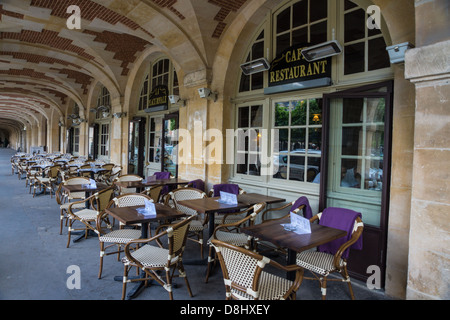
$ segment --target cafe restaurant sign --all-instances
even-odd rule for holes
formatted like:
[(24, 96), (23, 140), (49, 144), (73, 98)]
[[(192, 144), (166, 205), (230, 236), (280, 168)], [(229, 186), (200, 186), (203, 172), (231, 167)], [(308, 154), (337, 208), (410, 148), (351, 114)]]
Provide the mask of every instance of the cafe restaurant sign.
[(151, 93), (149, 97), (147, 106), (148, 106), (145, 110), (145, 112), (150, 112), (166, 110), (168, 109), (168, 87), (164, 85), (157, 85)]
[(301, 54), (303, 48), (307, 48), (307, 45), (297, 45), (291, 47), (284, 51), (272, 61), (269, 71), (269, 85), (264, 89), (264, 93), (267, 94), (304, 89), (331, 85), (331, 57), (309, 62)]

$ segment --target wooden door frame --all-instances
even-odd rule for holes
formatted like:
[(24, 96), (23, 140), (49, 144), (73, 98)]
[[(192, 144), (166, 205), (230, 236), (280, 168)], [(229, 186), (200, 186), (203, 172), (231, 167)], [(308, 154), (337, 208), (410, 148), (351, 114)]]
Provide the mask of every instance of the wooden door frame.
[[(389, 212), (391, 165), (392, 145), (392, 126), (393, 104), (393, 80), (379, 83), (372, 84), (328, 94), (324, 94), (323, 101), (322, 149), (319, 206), (319, 212), (326, 208), (327, 199), (328, 167), (329, 153), (328, 148), (330, 140), (330, 103), (331, 99), (342, 98), (385, 98), (385, 117), (384, 140), (383, 163), (383, 186), (381, 198), (381, 206), (380, 227), (371, 226), (366, 224), (363, 235), (363, 242), (366, 238), (366, 247), (373, 248), (379, 248), (380, 252), (377, 263), (381, 270), (381, 286), (384, 287), (385, 279), (386, 262), (387, 240), (387, 227)], [(349, 273), (356, 278), (366, 281), (368, 277), (365, 270), (352, 271), (350, 263), (349, 268)], [(387, 92), (366, 92), (370, 90), (385, 87)], [(359, 255), (358, 251), (352, 250), (349, 259), (353, 256), (356, 261)]]

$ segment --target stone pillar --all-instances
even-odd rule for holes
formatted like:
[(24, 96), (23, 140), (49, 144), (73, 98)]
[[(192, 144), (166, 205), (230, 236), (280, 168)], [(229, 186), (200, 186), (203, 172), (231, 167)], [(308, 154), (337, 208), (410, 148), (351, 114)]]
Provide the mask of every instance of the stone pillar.
[[(121, 165), (123, 169), (122, 172), (127, 173), (128, 152), (128, 128), (129, 116), (127, 112), (127, 116), (121, 118), (117, 118), (112, 116), (110, 132), (110, 161), (118, 165)], [(111, 101), (111, 114), (123, 112), (123, 103), (122, 98), (116, 98)]]
[(449, 12), (450, 4), (445, 0), (416, 1), (416, 48), (407, 51), (405, 59), (405, 77), (416, 85), (416, 105), (413, 180), (410, 229), (408, 284), (407, 289), (407, 299), (450, 299), (449, 285), (450, 281), (450, 250), (448, 245), (450, 201), (449, 189), (450, 185), (450, 110), (449, 106), (450, 92), (450, 42), (449, 38), (450, 22)]

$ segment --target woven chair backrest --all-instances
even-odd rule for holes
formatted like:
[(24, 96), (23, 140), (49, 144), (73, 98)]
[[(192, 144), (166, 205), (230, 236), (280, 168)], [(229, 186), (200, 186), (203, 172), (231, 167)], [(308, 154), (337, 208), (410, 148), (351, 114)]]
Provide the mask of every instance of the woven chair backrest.
[(176, 209), (185, 213), (189, 215), (196, 215), (197, 213), (196, 211), (190, 208), (178, 204), (179, 201), (205, 198), (206, 197), (206, 193), (205, 193), (200, 190), (192, 188), (180, 188), (169, 193), (169, 194), (175, 205)]
[[(90, 182), (89, 178), (83, 177), (73, 177), (68, 179), (63, 183), (66, 185), (71, 185), (86, 184), (90, 183)], [(86, 195), (86, 193), (84, 192), (71, 192), (69, 196), (69, 199), (84, 199)]]
[(170, 227), (173, 230), (170, 232), (168, 232), (168, 239), (169, 257), (176, 256), (182, 254), (185, 248), (188, 231), (189, 229), (190, 221), (185, 220)]
[(248, 298), (247, 294), (254, 298), (258, 298), (258, 293), (253, 286), (256, 274), (259, 274), (259, 270), (263, 268), (266, 263), (261, 259), (257, 259), (247, 254), (240, 250), (239, 251), (228, 247), (221, 246), (216, 243), (215, 247), (220, 259), (223, 263), (222, 267), (224, 267), (223, 274), (226, 286), (229, 286), (234, 295), (242, 296), (244, 298)]
[(145, 205), (145, 200), (148, 200), (153, 201), (151, 198), (145, 195), (139, 194), (125, 194), (127, 195), (122, 195), (115, 198), (114, 199), (115, 204), (118, 208), (119, 207), (138, 206)]
[(114, 196), (114, 188), (108, 188), (106, 189), (101, 191), (96, 194), (95, 201), (95, 207), (97, 211), (101, 212), (106, 209), (108, 205)]

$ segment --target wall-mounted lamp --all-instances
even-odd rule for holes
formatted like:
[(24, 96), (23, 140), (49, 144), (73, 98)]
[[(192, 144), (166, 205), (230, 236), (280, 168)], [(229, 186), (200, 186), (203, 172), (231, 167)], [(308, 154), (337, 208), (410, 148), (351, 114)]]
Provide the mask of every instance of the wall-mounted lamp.
[(176, 105), (185, 106), (185, 100), (181, 100), (179, 96), (177, 95), (169, 95), (168, 97), (170, 102), (172, 105)]
[(73, 125), (77, 126), (81, 124), (81, 123), (86, 121), (86, 120), (81, 118), (77, 118), (72, 120)]
[(72, 114), (68, 115), (67, 119), (70, 120), (78, 119), (79, 117), (79, 115), (77, 114)]
[(305, 59), (309, 62), (329, 57), (342, 53), (342, 48), (336, 40), (325, 42), (320, 44), (309, 47), (302, 50), (302, 54)]
[(270, 69), (270, 63), (264, 58), (260, 58), (249, 62), (244, 63), (240, 65), (242, 72), (246, 75), (248, 75), (256, 73), (265, 71)]
[(113, 116), (116, 118), (122, 118), (126, 117), (127, 113), (125, 112), (116, 112), (118, 113), (114, 113)]
[(59, 121), (58, 125), (59, 127), (63, 127), (66, 125), (61, 121)]
[(394, 64), (398, 63), (402, 63), (404, 62), (405, 54), (406, 50), (414, 47), (411, 43), (407, 42), (403, 43), (386, 47), (386, 49), (388, 52), (390, 59), (390, 63)]
[(214, 100), (215, 103), (217, 99), (217, 93), (213, 93), (210, 89), (206, 88), (199, 88), (198, 91), (200, 98), (205, 98), (210, 100)]

